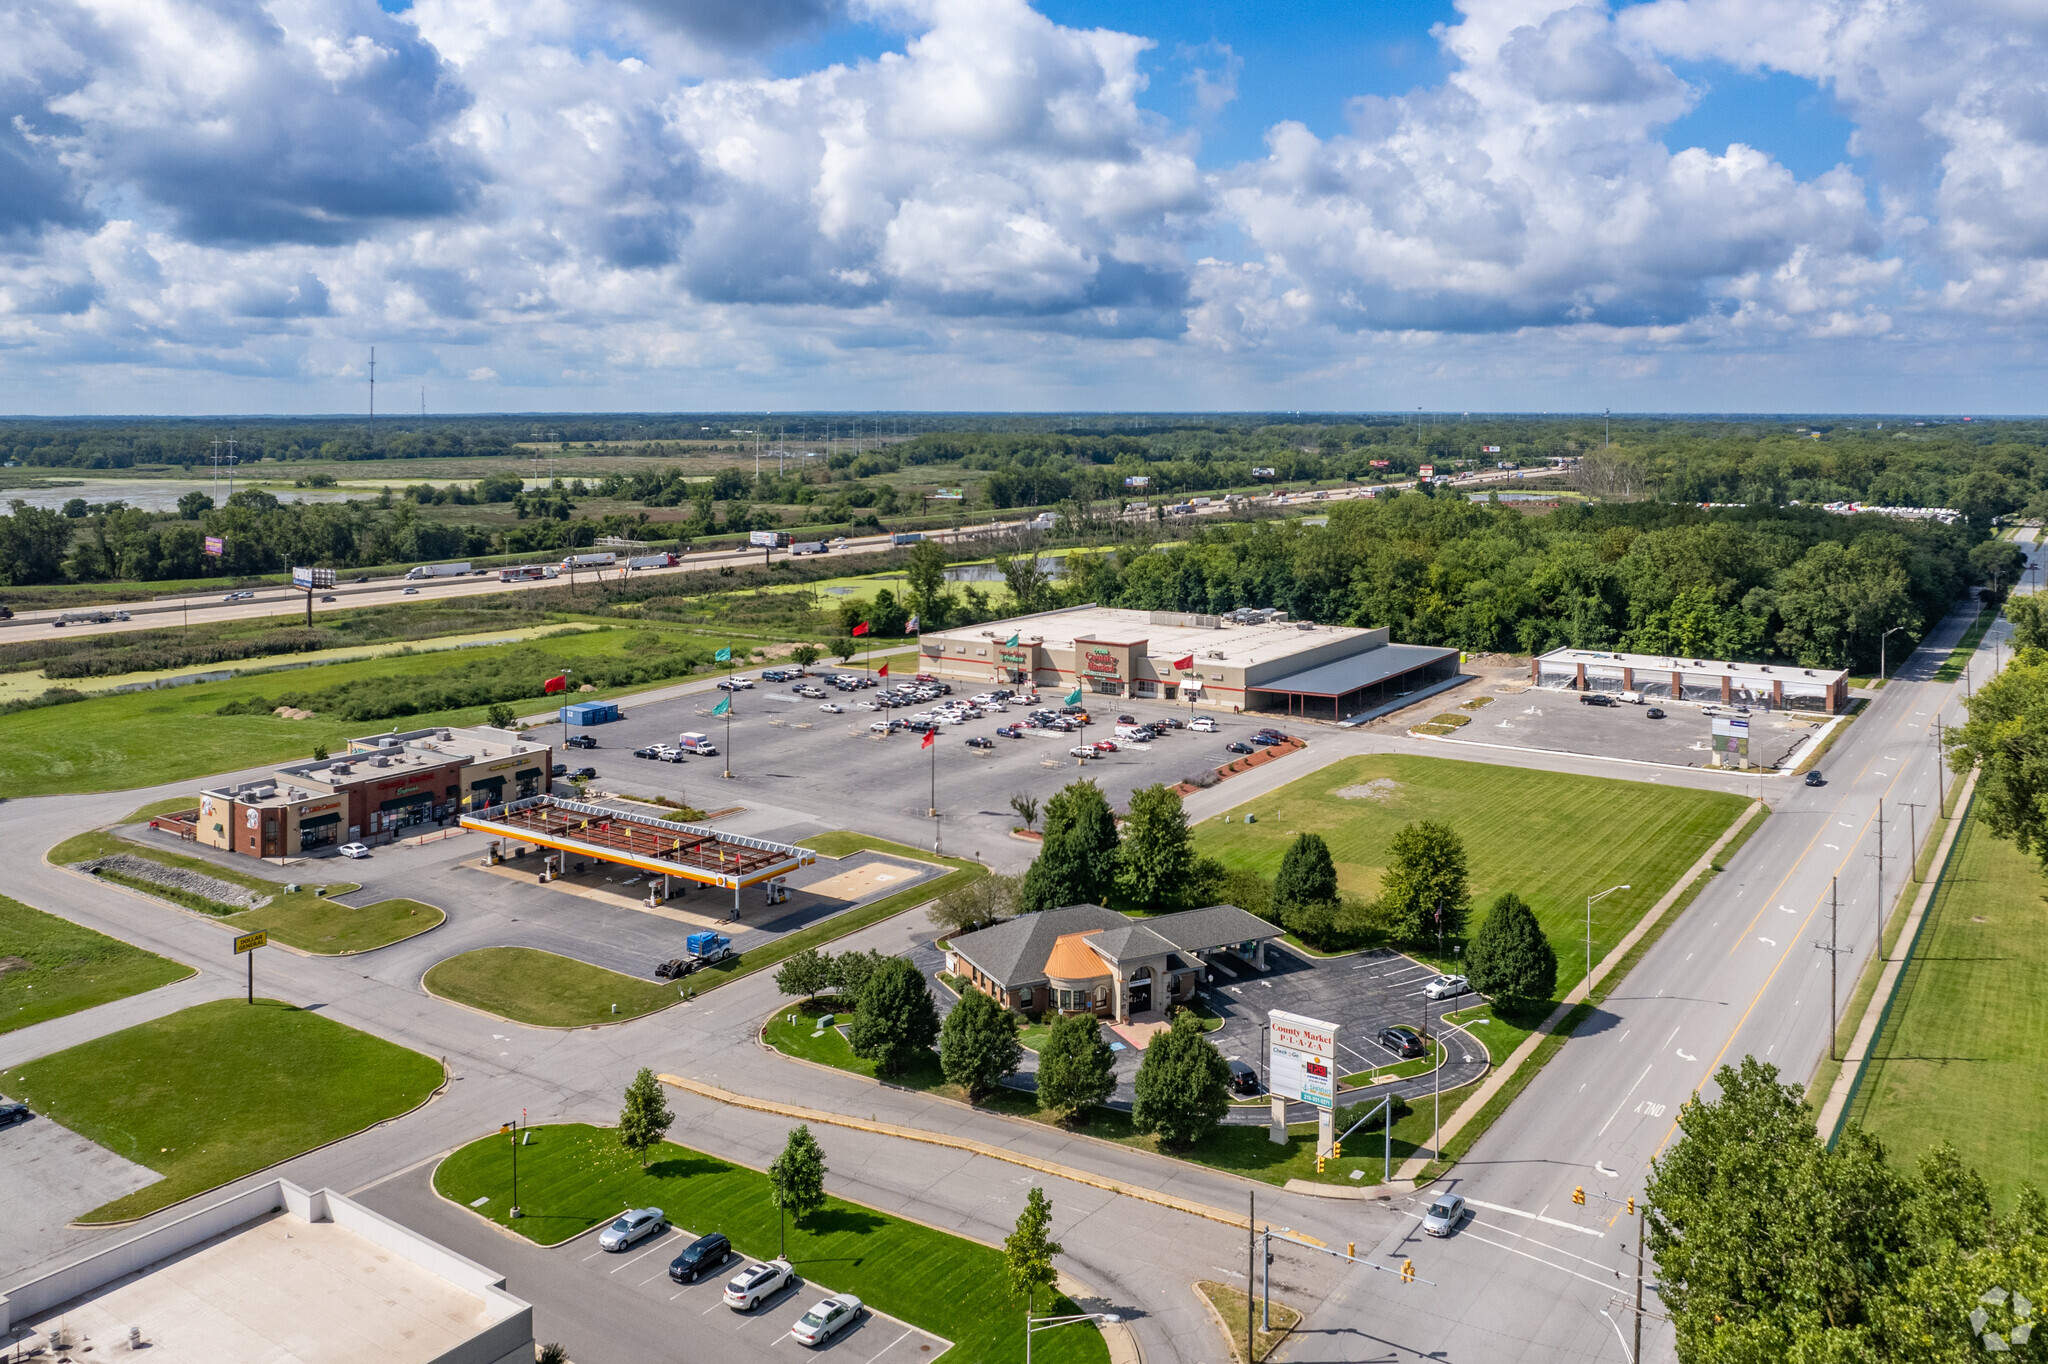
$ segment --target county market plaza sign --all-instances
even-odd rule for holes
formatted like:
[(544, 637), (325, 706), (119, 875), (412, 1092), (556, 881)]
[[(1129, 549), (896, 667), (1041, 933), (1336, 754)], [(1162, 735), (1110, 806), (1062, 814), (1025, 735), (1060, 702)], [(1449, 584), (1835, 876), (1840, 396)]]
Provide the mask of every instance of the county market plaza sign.
[(1309, 1103), (1327, 1111), (1333, 1107), (1337, 1025), (1278, 1010), (1269, 1011), (1270, 1036), (1269, 1069), (1269, 1090), (1274, 1099)]

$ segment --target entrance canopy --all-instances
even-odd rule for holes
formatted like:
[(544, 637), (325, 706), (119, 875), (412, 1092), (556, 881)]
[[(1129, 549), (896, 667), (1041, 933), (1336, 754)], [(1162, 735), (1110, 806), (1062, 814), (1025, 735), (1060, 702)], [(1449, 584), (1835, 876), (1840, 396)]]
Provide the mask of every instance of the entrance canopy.
[(1247, 700), (1257, 695), (1261, 704), (1248, 709), (1284, 709), (1288, 714), (1320, 715), (1326, 706), (1333, 719), (1456, 674), (1459, 658), (1457, 649), (1392, 643), (1247, 687)]
[(497, 837), (729, 890), (750, 886), (816, 863), (816, 854), (807, 849), (722, 832), (708, 827), (627, 814), (608, 808), (540, 794), (499, 808), (460, 815), (461, 826)]

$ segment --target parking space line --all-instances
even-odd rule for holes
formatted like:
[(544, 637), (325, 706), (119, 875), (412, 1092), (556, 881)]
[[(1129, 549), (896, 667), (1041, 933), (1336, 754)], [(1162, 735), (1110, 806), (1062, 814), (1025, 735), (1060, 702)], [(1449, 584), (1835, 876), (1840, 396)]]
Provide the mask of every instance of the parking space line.
[(661, 1248), (674, 1232), (673, 1226), (655, 1240), (653, 1244), (639, 1255), (618, 1265), (607, 1273), (614, 1274), (627, 1267), (638, 1262)]
[(912, 1329), (906, 1329), (901, 1335), (878, 1352), (865, 1364), (872, 1364), (884, 1354), (908, 1337), (912, 1333)]

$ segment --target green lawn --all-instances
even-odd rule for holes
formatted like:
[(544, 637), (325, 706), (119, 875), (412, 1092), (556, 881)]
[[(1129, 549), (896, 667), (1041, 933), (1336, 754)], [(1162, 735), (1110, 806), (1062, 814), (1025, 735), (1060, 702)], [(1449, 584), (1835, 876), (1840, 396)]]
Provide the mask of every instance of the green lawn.
[(568, 1028), (619, 1022), (661, 1010), (680, 1001), (682, 988), (671, 983), (638, 979), (552, 953), (521, 947), (494, 947), (465, 952), (438, 963), (426, 973), (424, 984), (434, 994), (514, 1021), (536, 1026)]
[(154, 988), (192, 975), (194, 969), (0, 895), (0, 1034)]
[(1911, 960), (1902, 973), (1885, 1027), (1874, 1041), (1871, 1060), (1853, 1097), (1848, 1116), (1881, 1137), (1899, 1159), (1909, 1162), (1936, 1141), (1948, 1140), (2004, 1200), (2022, 1183), (2048, 1185), (2048, 999), (2041, 986), (2048, 972), (2048, 883), (2033, 860), (1992, 835), (1973, 811), (1958, 836), (1944, 880), (1931, 902)]
[(130, 1220), (408, 1111), (426, 1100), (443, 1081), (442, 1066), (430, 1058), (280, 1001), (235, 999), (199, 1005), (24, 1064), (7, 1076), (8, 1092), (72, 1130), (165, 1178), (81, 1217), (87, 1223)]
[[(1334, 1184), (1377, 1183), (1383, 1163), (1379, 1136), (1356, 1137), (1345, 1159), (1327, 1162), (1323, 1174), (1315, 1172), (1313, 1124), (1290, 1126), (1291, 1141), (1284, 1147), (1270, 1142), (1266, 1127), (1217, 1127), (1189, 1151), (1166, 1153), (1272, 1184), (1284, 1184), (1290, 1177)], [(832, 1027), (815, 1036), (817, 1015), (839, 1008), (827, 1000), (780, 1008), (767, 1022), (764, 1039), (771, 1047), (793, 1056), (876, 1079), (874, 1063), (853, 1054), (842, 1033)], [(1128, 1113), (1104, 1107), (1093, 1110), (1077, 1131), (1158, 1154), (1157, 1138), (1133, 1131)], [(892, 1084), (961, 1101), (967, 1097), (962, 1089), (946, 1082), (934, 1051), (887, 1080)], [(1393, 1160), (1396, 1165), (1429, 1141), (1432, 1116), (1425, 1102), (1422, 1108), (1396, 1121), (1393, 1136)], [(978, 1107), (993, 1112), (1051, 1125), (1031, 1093), (1004, 1088), (985, 1098)], [(1463, 1088), (1443, 1094), (1443, 1115), (1448, 1118), (1469, 1091)], [(1346, 1099), (1371, 1105), (1377, 1095), (1351, 1094)], [(1349, 1178), (1354, 1169), (1366, 1172), (1360, 1182)]]
[[(771, 1203), (766, 1175), (668, 1142), (653, 1151), (646, 1169), (619, 1147), (614, 1131), (585, 1125), (532, 1127), (530, 1143), (518, 1148), (520, 1220), (509, 1220), (512, 1150), (509, 1138), (487, 1136), (448, 1155), (434, 1173), (435, 1190), (462, 1206), (489, 1199), (472, 1210), (541, 1244), (555, 1244), (612, 1218), (629, 1206), (660, 1206), (672, 1223), (693, 1233), (722, 1230), (741, 1253), (759, 1258), (777, 1254), (780, 1215)], [(805, 1226), (789, 1228), (788, 1257), (802, 1276), (954, 1342), (945, 1358), (976, 1364), (1023, 1359), (1022, 1302), (1008, 1297), (1000, 1250), (835, 1198)], [(1032, 1357), (1054, 1364), (1081, 1364), (1108, 1359), (1100, 1334), (1079, 1326), (1036, 1337)], [(854, 1357), (865, 1358), (889, 1340), (874, 1336)], [(1057, 1314), (1076, 1310), (1063, 1298), (1039, 1311)], [(1055, 1234), (1074, 1212), (1054, 1207)], [(819, 1295), (814, 1287), (796, 1295), (805, 1305)], [(787, 1317), (796, 1309), (785, 1303), (772, 1310)], [(1022, 1207), (1021, 1189), (1010, 1201)]]
[[(1498, 892), (1513, 890), (1529, 902), (1559, 953), (1558, 991), (1567, 991), (1584, 975), (1584, 896), (1624, 882), (1634, 889), (1610, 895), (1593, 907), (1593, 957), (1597, 963), (1749, 804), (1741, 795), (1442, 759), (1391, 755), (1358, 757), (1335, 763), (1235, 810), (1197, 825), (1197, 850), (1270, 877), (1297, 833), (1318, 832), (1329, 842), (1343, 891), (1362, 897), (1376, 895), (1392, 834), (1410, 821), (1445, 821), (1461, 834), (1467, 851), (1475, 917)], [(1243, 823), (1247, 811), (1257, 815), (1257, 823)]]
[[(411, 899), (391, 899), (364, 906), (342, 906), (329, 897), (358, 890), (357, 883), (304, 883), (298, 892), (286, 893), (282, 882), (255, 876), (205, 860), (131, 842), (109, 831), (98, 830), (74, 836), (49, 851), (48, 859), (59, 866), (123, 852), (166, 866), (198, 872), (273, 897), (270, 903), (254, 909), (244, 909), (113, 872), (97, 873), (103, 879), (217, 918), (236, 933), (263, 930), (274, 940), (310, 953), (328, 955), (359, 953), (401, 941), (438, 926), (446, 917), (440, 909)], [(329, 894), (314, 894), (316, 884)]]

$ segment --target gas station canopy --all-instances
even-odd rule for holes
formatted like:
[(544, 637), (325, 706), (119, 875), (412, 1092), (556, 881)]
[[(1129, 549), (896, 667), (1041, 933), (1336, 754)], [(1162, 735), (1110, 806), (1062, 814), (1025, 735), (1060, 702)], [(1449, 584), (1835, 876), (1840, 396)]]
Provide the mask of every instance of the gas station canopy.
[(735, 891), (815, 863), (817, 855), (808, 849), (718, 831), (707, 827), (628, 814), (607, 807), (566, 800), (543, 794), (477, 813), (462, 813), (460, 826), (492, 836)]

